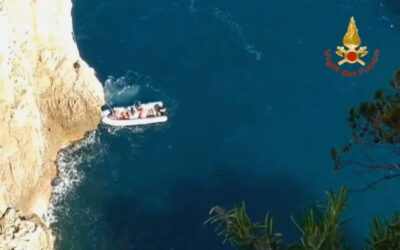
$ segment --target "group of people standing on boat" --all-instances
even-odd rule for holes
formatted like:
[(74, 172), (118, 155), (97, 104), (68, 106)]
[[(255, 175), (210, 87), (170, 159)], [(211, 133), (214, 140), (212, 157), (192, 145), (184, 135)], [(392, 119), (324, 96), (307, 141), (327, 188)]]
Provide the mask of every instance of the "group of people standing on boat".
[(111, 116), (113, 119), (120, 120), (142, 119), (144, 118), (161, 116), (165, 115), (166, 111), (166, 109), (157, 104), (153, 107), (149, 108), (146, 108), (139, 104), (126, 108), (125, 110), (119, 111), (115, 109), (111, 109)]

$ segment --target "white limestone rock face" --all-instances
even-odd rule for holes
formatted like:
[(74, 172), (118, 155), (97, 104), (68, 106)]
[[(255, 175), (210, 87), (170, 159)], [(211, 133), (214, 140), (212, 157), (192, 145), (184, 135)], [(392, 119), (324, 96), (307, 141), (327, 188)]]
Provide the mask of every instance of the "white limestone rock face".
[(8, 208), (2, 215), (0, 219), (0, 249), (25, 250), (33, 249), (36, 250), (44, 250), (53, 248), (53, 237), (50, 231), (42, 229), (44, 228), (40, 224), (40, 218), (33, 218), (29, 219), (22, 217), (20, 213), (14, 210), (15, 209)]
[[(0, 209), (0, 224), (7, 220), (7, 225), (13, 224), (6, 218), (15, 218), (16, 223), (26, 229), (23, 234), (24, 242), (32, 232), (32, 241), (45, 243), (42, 238), (51, 235), (44, 224), (27, 221), (23, 218), (41, 218), (48, 208), (51, 192), (51, 181), (56, 175), (55, 161), (58, 151), (73, 141), (82, 138), (85, 132), (95, 129), (100, 119), (100, 108), (104, 103), (103, 89), (94, 72), (80, 57), (79, 52), (73, 38), (71, 11), (72, 5), (71, 0), (0, 0)], [(7, 232), (0, 228), (0, 249), (6, 249), (13, 244), (8, 242), (10, 233), (14, 235), (13, 242), (21, 236), (18, 230), (14, 232), (15, 227)], [(32, 247), (23, 249), (49, 249), (51, 245), (36, 245), (32, 243)], [(12, 214), (14, 210), (20, 212)]]

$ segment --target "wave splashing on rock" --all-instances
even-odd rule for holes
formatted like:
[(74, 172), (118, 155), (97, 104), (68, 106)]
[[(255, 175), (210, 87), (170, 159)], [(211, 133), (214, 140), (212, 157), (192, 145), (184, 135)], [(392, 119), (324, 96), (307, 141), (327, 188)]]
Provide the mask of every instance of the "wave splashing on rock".
[(66, 196), (71, 193), (84, 178), (84, 171), (79, 166), (90, 166), (95, 159), (102, 159), (98, 156), (104, 152), (104, 148), (101, 144), (97, 131), (92, 131), (82, 140), (64, 149), (59, 153), (57, 161), (58, 175), (52, 182), (53, 188), (51, 202), (48, 211), (44, 214), (43, 218), (46, 224), (49, 225), (58, 221), (55, 215), (56, 210), (59, 209)]

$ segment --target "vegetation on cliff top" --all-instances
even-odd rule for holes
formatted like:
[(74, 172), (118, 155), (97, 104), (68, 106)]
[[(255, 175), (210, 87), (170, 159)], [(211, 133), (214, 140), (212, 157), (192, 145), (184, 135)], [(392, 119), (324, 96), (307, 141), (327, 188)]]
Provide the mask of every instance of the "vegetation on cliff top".
[[(342, 229), (349, 221), (341, 218), (346, 205), (349, 192), (347, 188), (342, 188), (336, 193), (327, 191), (327, 200), (325, 204), (319, 204), (313, 208), (308, 209), (300, 218), (296, 219), (292, 217), (292, 221), (299, 231), (301, 236), (298, 242), (292, 243), (286, 243), (282, 241), (282, 234), (276, 231), (274, 225), (274, 220), (268, 212), (263, 222), (252, 222), (248, 214), (244, 203), (228, 211), (218, 206), (211, 209), (209, 219), (204, 223), (216, 225), (216, 231), (219, 235), (224, 237), (224, 243), (230, 243), (235, 249), (244, 250), (272, 250), (285, 249), (308, 250), (333, 250), (350, 249)], [(352, 137), (347, 144), (340, 148), (331, 148), (331, 155), (336, 170), (350, 166), (357, 167), (357, 173), (363, 177), (371, 173), (374, 179), (358, 190), (364, 191), (385, 180), (400, 177), (400, 151), (398, 147), (400, 140), (400, 70), (395, 73), (391, 84), (393, 88), (387, 91), (377, 90), (372, 101), (363, 103), (349, 110), (348, 119), (352, 132)], [(400, 249), (400, 212), (394, 214), (390, 220), (383, 220), (375, 217), (364, 247), (365, 250), (393, 250)], [(361, 152), (361, 157), (356, 154), (348, 154), (355, 151)], [(384, 173), (379, 176), (376, 180), (376, 173)]]
[[(216, 225), (215, 231), (224, 238), (223, 243), (229, 243), (233, 248), (241, 250), (332, 250), (351, 249), (344, 234), (344, 227), (350, 220), (342, 220), (342, 214), (346, 207), (348, 195), (348, 189), (343, 187), (336, 193), (328, 191), (326, 202), (309, 209), (298, 219), (292, 218), (293, 223), (299, 230), (301, 236), (298, 242), (288, 243), (282, 241), (282, 234), (276, 231), (274, 225), (274, 220), (268, 212), (263, 222), (252, 222), (246, 210), (244, 202), (232, 209), (227, 211), (223, 208), (216, 206), (211, 209), (209, 219), (205, 221), (205, 224)], [(376, 217), (373, 221), (372, 226), (364, 247), (365, 250), (393, 250), (400, 249), (400, 213), (395, 213), (390, 220), (383, 220)]]
[[(340, 148), (332, 148), (331, 152), (331, 156), (334, 162), (335, 169), (339, 170), (345, 167), (355, 167), (357, 173), (365, 179), (369, 176), (374, 179), (367, 182), (365, 186), (358, 190), (366, 190), (385, 180), (392, 179), (400, 176), (400, 150), (398, 147), (400, 140), (400, 70), (394, 74), (391, 84), (392, 88), (388, 90), (377, 90), (372, 101), (362, 103), (359, 105), (350, 109), (348, 115), (348, 121), (352, 132), (352, 136), (348, 143)], [(381, 174), (377, 179), (377, 174)]]

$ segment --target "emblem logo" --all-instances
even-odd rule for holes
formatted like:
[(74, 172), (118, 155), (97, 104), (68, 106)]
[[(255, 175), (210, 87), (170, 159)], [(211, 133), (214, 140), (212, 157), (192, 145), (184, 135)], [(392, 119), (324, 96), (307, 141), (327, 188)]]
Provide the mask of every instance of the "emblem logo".
[(358, 63), (364, 66), (365, 62), (359, 58), (368, 55), (367, 46), (361, 47), (357, 50), (356, 49), (360, 46), (361, 42), (361, 40), (359, 36), (357, 27), (355, 23), (354, 17), (351, 17), (351, 19), (346, 33), (344, 37), (343, 38), (343, 44), (348, 48), (347, 51), (344, 47), (338, 46), (337, 49), (336, 54), (339, 56), (345, 58), (338, 62), (339, 66), (345, 63), (349, 63), (351, 64)]
[(379, 51), (377, 50), (374, 51), (374, 55), (372, 61), (365, 67), (366, 63), (363, 59), (368, 53), (366, 46), (361, 46), (361, 39), (358, 33), (358, 31), (354, 17), (351, 17), (347, 30), (343, 38), (343, 46), (337, 46), (336, 54), (342, 59), (337, 62), (337, 64), (332, 61), (332, 57), (330, 54), (330, 49), (324, 52), (327, 61), (326, 65), (331, 68), (336, 72), (340, 72), (340, 66), (346, 64), (354, 64), (363, 66), (357, 70), (350, 71), (348, 70), (342, 70), (340, 73), (344, 76), (353, 77), (357, 75), (361, 75), (370, 71), (374, 67), (376, 62), (378, 61)]

